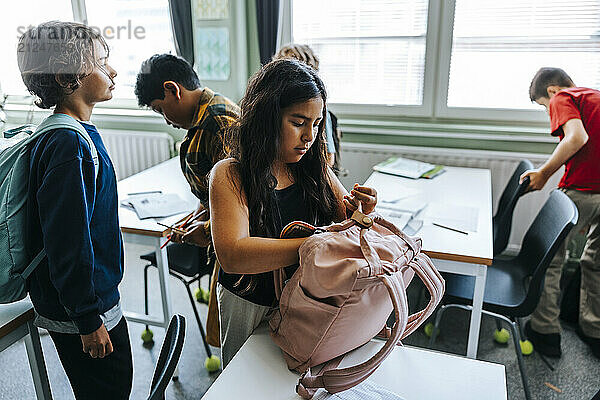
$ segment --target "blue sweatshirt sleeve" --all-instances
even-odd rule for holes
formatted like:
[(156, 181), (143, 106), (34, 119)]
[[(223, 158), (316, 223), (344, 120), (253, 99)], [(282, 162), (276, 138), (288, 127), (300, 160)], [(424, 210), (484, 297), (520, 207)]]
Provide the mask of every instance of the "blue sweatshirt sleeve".
[(100, 298), (96, 295), (93, 284), (94, 264), (94, 255), (90, 231), (96, 189), (94, 167), (89, 146), (75, 131), (61, 130), (54, 134), (53, 139), (45, 149), (48, 162), (36, 195), (38, 203), (44, 246), (48, 259), (50, 280), (59, 294), (59, 300), (82, 334), (92, 333), (101, 326), (102, 322), (99, 315), (99, 310), (102, 305)]

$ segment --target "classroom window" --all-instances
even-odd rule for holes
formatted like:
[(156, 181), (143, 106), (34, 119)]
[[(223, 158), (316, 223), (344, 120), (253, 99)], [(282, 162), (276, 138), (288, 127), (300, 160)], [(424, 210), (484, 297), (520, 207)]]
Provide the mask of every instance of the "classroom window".
[(360, 104), (419, 105), (423, 104), (428, 4), (426, 0), (297, 0), (292, 2), (292, 37), (294, 42), (309, 44), (320, 58), (320, 74), (326, 83), (329, 99), (333, 103)]
[(449, 77), (447, 106), (452, 107), (523, 109), (540, 109), (530, 102), (528, 92), (531, 79), (538, 69), (545, 66), (561, 67), (570, 74), (577, 85), (600, 88), (600, 2), (581, 0), (560, 1), (550, 0), (504, 0), (455, 0), (453, 37)]
[(73, 21), (73, 15), (70, 0), (58, 0), (54, 1), (40, 0), (20, 0), (18, 1), (2, 2), (3, 16), (0, 26), (0, 51), (3, 56), (0, 63), (0, 86), (5, 94), (26, 96), (28, 93), (22, 81), (17, 62), (17, 45), (19, 38), (29, 26), (34, 26), (42, 22), (53, 20)]
[(9, 16), (0, 25), (0, 33), (3, 38), (0, 42), (0, 49), (5, 56), (0, 64), (0, 84), (4, 93), (10, 95), (24, 96), (28, 94), (20, 76), (17, 64), (16, 53), (18, 38), (28, 26), (34, 26), (42, 22), (53, 20), (84, 22), (97, 31), (105, 38), (110, 49), (109, 64), (119, 73), (115, 79), (116, 87), (113, 95), (115, 99), (133, 99), (135, 80), (142, 62), (153, 54), (167, 52), (175, 53), (168, 6), (168, 0), (57, 0), (52, 2), (44, 0), (23, 0), (16, 2), (7, 2), (3, 4), (5, 15)]
[(175, 53), (167, 0), (86, 0), (85, 5), (89, 25), (100, 28), (110, 48), (109, 64), (117, 71), (116, 83), (113, 95), (115, 99), (133, 99), (136, 77), (141, 65), (144, 60), (157, 53)]

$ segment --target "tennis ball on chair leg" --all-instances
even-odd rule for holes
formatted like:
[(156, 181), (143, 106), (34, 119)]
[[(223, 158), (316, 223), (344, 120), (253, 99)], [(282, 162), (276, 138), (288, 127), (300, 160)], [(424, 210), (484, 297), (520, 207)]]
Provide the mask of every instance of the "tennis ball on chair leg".
[(424, 329), (424, 333), (425, 333), (427, 337), (431, 337), (434, 330), (434, 325), (433, 323), (429, 323), (425, 325)]
[(509, 333), (506, 329), (502, 328), (501, 330), (495, 330), (493, 336), (494, 340), (498, 343), (502, 344), (506, 344), (510, 338), (510, 334)]
[(533, 349), (533, 344), (528, 340), (524, 341), (520, 341), (520, 345), (522, 354), (527, 356), (531, 354), (532, 354), (534, 347)]
[(210, 291), (208, 291), (202, 288), (197, 288), (194, 293), (194, 295), (197, 301), (201, 303), (208, 304), (208, 302), (210, 295)]
[(208, 372), (214, 372), (220, 369), (220, 360), (217, 356), (213, 355), (210, 357), (206, 357), (204, 365)]
[(144, 344), (148, 344), (153, 343), (153, 333), (150, 329), (146, 329), (142, 332), (141, 337), (142, 339)]

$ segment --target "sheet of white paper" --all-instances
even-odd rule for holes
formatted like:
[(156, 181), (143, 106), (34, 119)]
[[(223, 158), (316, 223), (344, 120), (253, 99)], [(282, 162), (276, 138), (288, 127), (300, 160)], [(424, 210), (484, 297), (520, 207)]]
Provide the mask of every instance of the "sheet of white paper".
[(368, 380), (366, 380), (353, 388), (333, 394), (321, 389), (317, 392), (313, 398), (315, 400), (404, 400), (403, 398), (387, 389)]
[(448, 227), (464, 231), (476, 232), (478, 228), (478, 209), (474, 207), (436, 202), (431, 202), (424, 212), (423, 218), (428, 221), (435, 222)]
[(400, 188), (395, 185), (390, 185), (387, 187), (380, 187), (377, 189), (379, 202), (385, 204), (391, 203), (395, 203), (402, 199), (409, 197), (414, 196), (420, 193), (419, 189), (410, 188)]
[(412, 214), (416, 214), (427, 206), (428, 202), (424, 198), (424, 196), (415, 195), (415, 196), (408, 197), (394, 202), (393, 203), (383, 202), (378, 203), (378, 208), (383, 209), (399, 212), (407, 212)]
[(121, 202), (121, 204), (134, 209), (140, 219), (167, 217), (169, 216), (193, 211), (194, 205), (189, 203), (181, 198), (179, 195), (172, 193), (168, 194), (158, 193), (151, 193), (153, 194), (131, 196)]

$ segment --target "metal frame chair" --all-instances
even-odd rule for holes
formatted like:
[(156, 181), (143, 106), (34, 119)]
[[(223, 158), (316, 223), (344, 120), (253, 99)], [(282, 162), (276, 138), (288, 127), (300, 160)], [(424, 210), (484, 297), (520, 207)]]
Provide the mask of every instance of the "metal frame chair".
[[(212, 271), (212, 265), (209, 265), (206, 253), (206, 249), (188, 244), (172, 243), (167, 246), (167, 254), (169, 265), (169, 274), (181, 281), (184, 285), (198, 325), (207, 357), (205, 364), (206, 368), (213, 372), (214, 368), (216, 356), (213, 356), (212, 352), (207, 342), (205, 332), (190, 287), (194, 282), (199, 282), (200, 278), (205, 275), (211, 275)], [(151, 267), (156, 267), (156, 254), (152, 252), (139, 257), (149, 262), (144, 268), (144, 296), (145, 314), (149, 315), (148, 288), (148, 269)], [(221, 365), (219, 360), (216, 370)], [(148, 324), (145, 331), (149, 331)]]
[[(568, 196), (559, 190), (555, 190), (551, 194), (526, 233), (519, 254), (512, 259), (494, 259), (492, 266), (488, 270), (482, 312), (495, 318), (497, 322), (502, 321), (508, 323), (513, 335), (518, 362), (526, 398), (530, 400), (530, 395), (521, 346), (521, 338), (524, 336), (518, 319), (531, 314), (537, 306), (542, 292), (545, 273), (551, 261), (569, 232), (577, 222), (578, 216), (577, 208)], [(445, 304), (437, 311), (434, 327), (430, 340), (430, 348), (436, 339), (440, 321), (445, 310), (449, 308), (459, 308), (472, 311), (472, 306), (468, 304), (473, 298), (474, 278), (460, 275), (446, 274), (446, 299), (450, 302), (456, 301), (456, 304)]]

